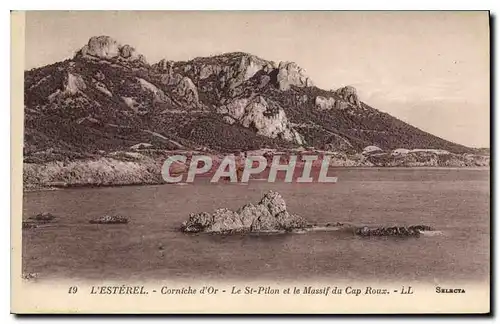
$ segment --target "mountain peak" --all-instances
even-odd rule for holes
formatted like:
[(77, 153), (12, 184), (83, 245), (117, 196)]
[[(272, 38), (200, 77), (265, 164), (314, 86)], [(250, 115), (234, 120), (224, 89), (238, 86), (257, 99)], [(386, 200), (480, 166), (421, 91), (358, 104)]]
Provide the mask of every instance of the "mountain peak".
[[(335, 90), (323, 90), (314, 86), (306, 71), (294, 62), (266, 60), (250, 53), (234, 52), (196, 58), (186, 61), (173, 61), (168, 58), (151, 65), (142, 63), (143, 57), (132, 47), (107, 36), (94, 36), (76, 53), (76, 58), (25, 72), (26, 129), (30, 132), (28, 152), (40, 152), (55, 147), (69, 154), (76, 152), (92, 154), (100, 150), (107, 151), (127, 149), (139, 143), (146, 143), (155, 148), (175, 149), (181, 146), (193, 149), (203, 147), (224, 152), (240, 149), (311, 147), (321, 150), (348, 152), (360, 152), (367, 146), (374, 145), (387, 152), (400, 148), (444, 149), (451, 152), (472, 152), (467, 148), (435, 137), (362, 103), (354, 86), (344, 86)], [(53, 119), (55, 110), (61, 119)]]
[(135, 48), (127, 44), (123, 45), (113, 38), (105, 35), (94, 36), (89, 39), (88, 43), (81, 48), (77, 53), (77, 56), (81, 56), (85, 58), (115, 59), (121, 59), (129, 61), (139, 61), (143, 63), (146, 63), (145, 57), (137, 52)]

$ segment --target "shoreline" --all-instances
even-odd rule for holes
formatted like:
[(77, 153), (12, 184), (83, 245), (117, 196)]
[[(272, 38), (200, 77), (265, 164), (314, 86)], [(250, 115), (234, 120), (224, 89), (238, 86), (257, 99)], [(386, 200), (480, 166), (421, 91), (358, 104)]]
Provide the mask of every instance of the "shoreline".
[[(162, 174), (163, 165), (167, 158), (181, 154), (187, 157), (186, 162), (175, 162), (169, 167), (172, 174), (179, 175), (184, 174), (188, 171), (192, 156), (203, 154), (199, 151), (135, 150), (133, 151), (117, 151), (98, 156), (81, 159), (66, 160), (49, 159), (50, 154), (44, 158), (39, 155), (38, 160), (28, 156), (23, 165), (23, 192), (37, 191), (70, 188), (93, 188), (123, 186), (155, 185), (168, 184), (164, 180)], [(322, 160), (325, 156), (329, 157), (327, 177), (336, 176), (335, 173), (340, 170), (453, 170), (491, 170), (489, 156), (462, 155), (451, 153), (444, 154), (433, 152), (419, 152), (398, 156), (385, 153), (368, 154), (360, 153), (352, 155), (339, 152), (305, 152), (295, 153), (291, 151), (264, 153), (257, 151), (248, 151), (244, 156), (263, 156), (267, 160), (268, 166), (254, 178), (265, 178), (269, 176), (269, 167), (278, 155), (280, 158), (278, 163), (285, 164), (289, 162), (289, 157), (298, 153), (299, 160), (295, 164), (292, 182), (302, 175), (304, 166), (303, 157), (313, 155), (318, 157), (312, 164), (311, 172), (312, 182), (316, 182), (323, 173), (318, 171), (323, 167)], [(210, 169), (206, 172), (195, 176), (200, 178), (212, 176), (223, 162), (226, 156), (222, 153), (211, 152), (208, 156), (213, 161)], [(239, 170), (242, 165), (243, 155), (235, 156)], [(278, 181), (283, 180), (284, 175), (280, 171), (277, 176)]]
[[(196, 184), (196, 182), (190, 183), (183, 182), (175, 183), (170, 183), (164, 182), (162, 179), (158, 181), (136, 181), (121, 183), (112, 183), (107, 181), (99, 183), (88, 183), (82, 182), (70, 183), (59, 181), (48, 182), (42, 184), (25, 182), (23, 185), (23, 193), (47, 191), (54, 191), (68, 189), (93, 189), (119, 187), (155, 186), (171, 185), (180, 186), (191, 184)], [(413, 167), (389, 166), (383, 167), (375, 166), (371, 167), (367, 166), (330, 166), (328, 170), (375, 170), (379, 171), (400, 170), (437, 170), (470, 171), (491, 171), (491, 167), (456, 167), (434, 166), (421, 166)], [(209, 179), (213, 174), (212, 172), (208, 173), (196, 175), (196, 178), (205, 179)], [(262, 181), (266, 179), (266, 177), (262, 178), (251, 178), (249, 182), (256, 181)], [(239, 181), (234, 183), (220, 181), (214, 184), (222, 183), (227, 184), (242, 184)], [(283, 177), (278, 175), (276, 182), (283, 182)], [(312, 168), (316, 170), (320, 168)]]

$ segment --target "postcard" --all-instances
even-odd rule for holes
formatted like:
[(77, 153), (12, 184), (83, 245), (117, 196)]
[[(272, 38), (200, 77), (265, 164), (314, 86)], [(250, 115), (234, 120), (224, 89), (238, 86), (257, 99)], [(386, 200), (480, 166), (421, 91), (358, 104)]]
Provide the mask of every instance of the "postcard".
[(490, 15), (484, 11), (12, 11), (12, 119), (11, 312), (18, 314), (45, 313), (74, 314), (414, 314), (489, 313), (491, 269), (490, 150)]

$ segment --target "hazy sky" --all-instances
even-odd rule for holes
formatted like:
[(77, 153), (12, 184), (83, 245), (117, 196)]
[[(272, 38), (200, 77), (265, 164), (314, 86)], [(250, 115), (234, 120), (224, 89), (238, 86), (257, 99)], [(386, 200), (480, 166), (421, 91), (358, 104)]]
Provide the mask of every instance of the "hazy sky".
[(325, 89), (334, 89), (346, 85), (355, 85), (362, 101), (380, 110), (391, 114), (424, 130), (449, 140), (471, 146), (489, 146), (489, 22), (487, 12), (207, 12), (63, 12), (31, 12), (26, 15), (26, 69), (53, 63), (70, 57), (93, 36), (110, 35), (122, 43), (132, 45), (152, 63), (164, 58), (171, 60), (184, 60), (196, 57), (235, 51), (248, 52), (269, 60), (280, 61), (294, 61), (306, 71), (316, 85)]

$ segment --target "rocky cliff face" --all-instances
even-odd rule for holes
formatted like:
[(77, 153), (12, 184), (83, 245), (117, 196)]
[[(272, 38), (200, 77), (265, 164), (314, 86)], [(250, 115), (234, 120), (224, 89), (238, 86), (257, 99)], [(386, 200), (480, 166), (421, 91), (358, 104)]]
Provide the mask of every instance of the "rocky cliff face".
[(271, 101), (268, 103), (261, 95), (253, 98), (246, 98), (236, 99), (225, 105), (221, 106), (216, 110), (220, 114), (225, 115), (224, 121), (230, 124), (237, 122), (244, 127), (254, 129), (258, 135), (274, 138), (278, 137), (287, 141), (302, 145), (304, 141), (288, 120), (284, 111), (279, 105)]
[(344, 101), (354, 106), (359, 108), (361, 107), (361, 103), (359, 99), (357, 94), (357, 90), (354, 87), (350, 86), (346, 86), (344, 87), (339, 89), (334, 92)]
[(305, 76), (305, 71), (301, 68), (294, 62), (281, 62), (278, 68), (277, 79), (279, 86), (279, 90), (290, 90), (291, 86), (304, 87), (309, 87), (313, 86), (313, 84), (309, 77)]
[(99, 156), (117, 150), (125, 150), (140, 143), (146, 143), (153, 149), (173, 149), (177, 148), (213, 150), (223, 152), (264, 148), (286, 149), (312, 147), (319, 149), (352, 153), (361, 152), (365, 146), (375, 145), (385, 150), (400, 148), (444, 149), (458, 153), (469, 153), (470, 149), (435, 137), (362, 103), (354, 88), (347, 86), (332, 92), (316, 88), (303, 69), (293, 62), (272, 62), (247, 53), (237, 52), (176, 62), (167, 59), (151, 64), (130, 45), (122, 44), (108, 36), (92, 37), (71, 59), (25, 72), (25, 157), (30, 158), (50, 151), (54, 159), (70, 159)]

